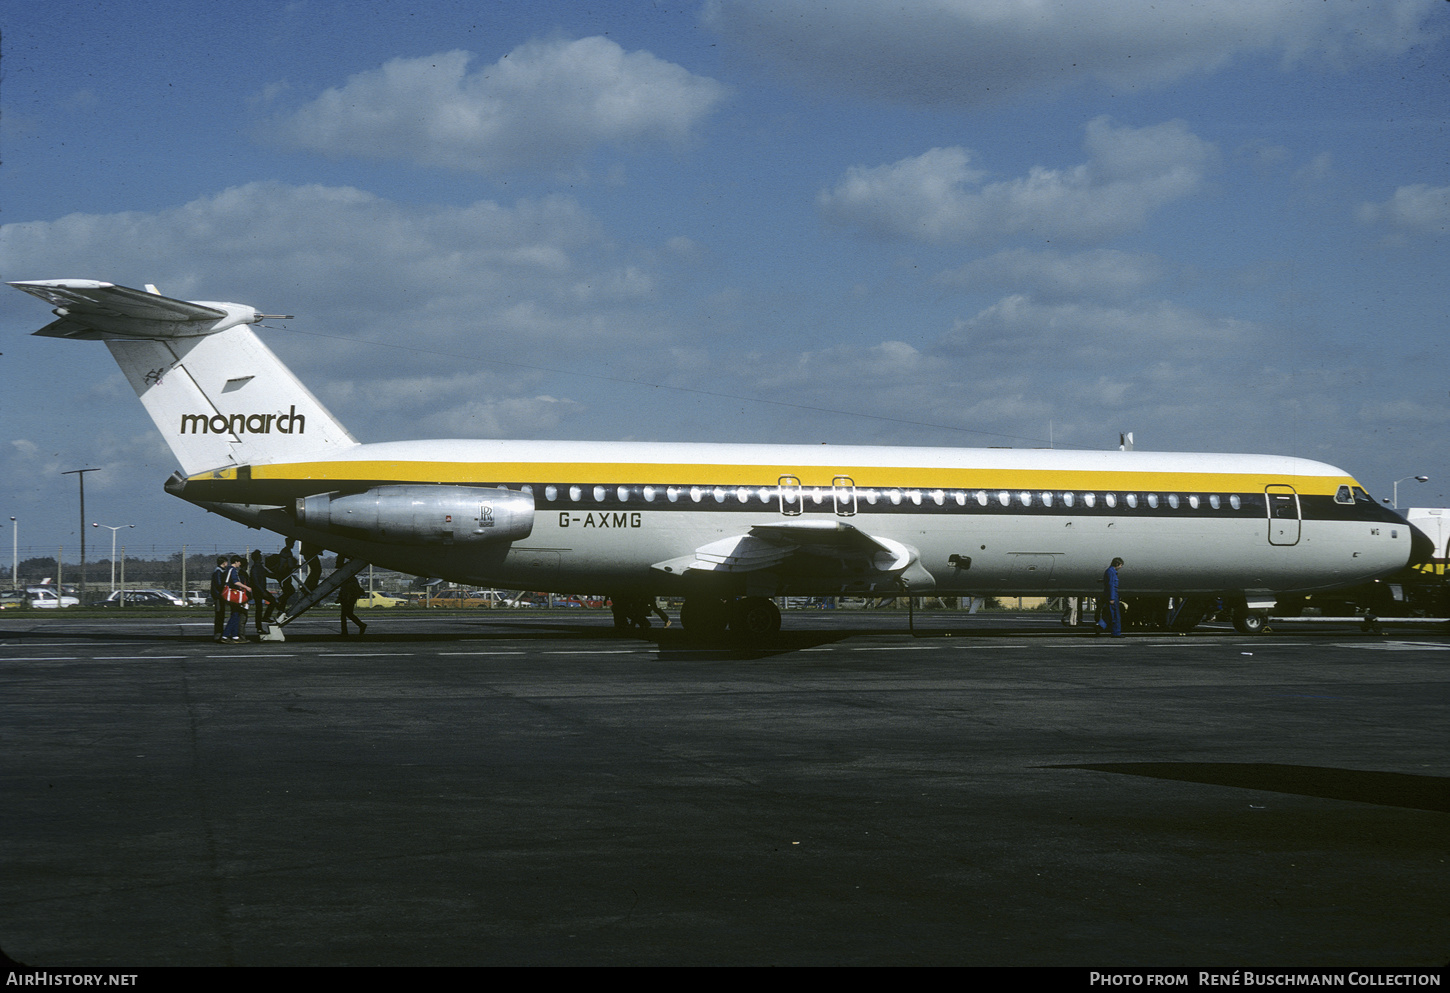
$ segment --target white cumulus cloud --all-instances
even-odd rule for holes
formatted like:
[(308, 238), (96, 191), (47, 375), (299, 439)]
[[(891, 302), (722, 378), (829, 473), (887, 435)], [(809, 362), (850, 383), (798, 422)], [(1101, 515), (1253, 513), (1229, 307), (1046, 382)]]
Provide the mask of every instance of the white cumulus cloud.
[(1364, 0), (1354, 3), (1307, 3), (1302, 0), (1220, 0), (1212, 4), (1164, 3), (1159, 0), (917, 0), (909, 5), (887, 0), (824, 4), (810, 0), (712, 0), (706, 11), (706, 22), (727, 38), (766, 57), (805, 83), (912, 105), (972, 105), (999, 101), (1032, 91), (1053, 91), (1091, 81), (1122, 89), (1154, 86), (1219, 69), (1244, 53), (1277, 53), (1285, 65), (1312, 58), (1331, 65), (1345, 65), (1430, 43), (1444, 31), (1431, 20), (1442, 3), (1435, 0)]
[(725, 99), (726, 86), (643, 51), (628, 52), (606, 37), (523, 44), (495, 63), (469, 71), (473, 56), (465, 51), (391, 60), (378, 69), (363, 72), (264, 127), (264, 135), (282, 144), (333, 156), (404, 160), (424, 165), (488, 173), (524, 168), (563, 167), (598, 145), (659, 141), (678, 145), (686, 141), (696, 125)]
[(1368, 203), (1361, 205), (1358, 211), (1359, 219), (1368, 224), (1384, 224), (1401, 233), (1442, 235), (1450, 225), (1450, 186), (1432, 187), (1423, 183), (1400, 187), (1389, 200), (1383, 203)]
[(984, 184), (985, 172), (971, 167), (971, 153), (961, 148), (940, 148), (884, 166), (852, 166), (834, 187), (818, 194), (818, 208), (827, 221), (875, 234), (941, 243), (991, 240), (1027, 233), (1048, 238), (1087, 240), (1106, 238), (1141, 227), (1152, 211), (1195, 192), (1216, 160), (1216, 147), (1192, 134), (1181, 120), (1135, 129), (1100, 116), (1087, 124), (1084, 145), (1089, 161), (1064, 170), (1035, 166), (1026, 176)]
[(1154, 257), (1108, 249), (1098, 249), (1077, 253), (1010, 249), (968, 263), (938, 275), (937, 282), (972, 290), (987, 290), (1003, 287), (1017, 288), (1050, 298), (1070, 298), (1123, 299), (1138, 293), (1161, 279), (1162, 263)]

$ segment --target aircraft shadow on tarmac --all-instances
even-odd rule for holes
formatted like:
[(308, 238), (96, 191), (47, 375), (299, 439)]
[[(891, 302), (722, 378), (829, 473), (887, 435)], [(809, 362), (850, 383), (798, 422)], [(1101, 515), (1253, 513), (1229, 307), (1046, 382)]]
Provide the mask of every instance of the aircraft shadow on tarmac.
[(1343, 800), (1450, 814), (1450, 778), (1386, 772), (1264, 763), (1099, 763), (1043, 766), (1055, 769), (1077, 769), (1258, 790), (1336, 800)]

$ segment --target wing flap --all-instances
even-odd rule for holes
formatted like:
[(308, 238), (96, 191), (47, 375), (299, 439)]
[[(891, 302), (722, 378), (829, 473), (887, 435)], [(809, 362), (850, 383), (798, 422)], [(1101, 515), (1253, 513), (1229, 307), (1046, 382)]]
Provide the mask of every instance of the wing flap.
[(932, 588), (936, 579), (920, 564), (917, 550), (891, 539), (876, 537), (841, 521), (807, 521), (755, 525), (748, 534), (736, 535), (701, 546), (692, 553), (653, 564), (652, 568), (672, 575), (720, 573), (758, 577), (771, 572), (781, 577), (777, 585), (796, 587), (814, 584), (831, 589)]

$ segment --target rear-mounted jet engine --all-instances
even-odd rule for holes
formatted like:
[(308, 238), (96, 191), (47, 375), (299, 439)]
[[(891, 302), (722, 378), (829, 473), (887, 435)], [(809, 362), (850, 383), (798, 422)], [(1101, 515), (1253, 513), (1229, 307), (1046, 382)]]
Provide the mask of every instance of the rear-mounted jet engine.
[(321, 494), (298, 499), (294, 510), (297, 521), (308, 528), (390, 544), (464, 544), (506, 542), (527, 538), (532, 530), (535, 506), (532, 494), (495, 488), (419, 485), (380, 486), (357, 494)]

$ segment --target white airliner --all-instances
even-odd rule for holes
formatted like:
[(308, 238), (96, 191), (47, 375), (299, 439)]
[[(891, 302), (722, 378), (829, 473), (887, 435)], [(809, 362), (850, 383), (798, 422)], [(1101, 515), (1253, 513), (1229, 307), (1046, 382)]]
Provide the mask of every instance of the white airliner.
[(556, 592), (584, 590), (626, 595), (683, 595), (685, 628), (708, 634), (730, 629), (757, 634), (778, 630), (781, 616), (770, 598), (782, 595), (1091, 595), (1111, 558), (1124, 558), (1123, 590), (1150, 603), (1172, 597), (1197, 605), (1222, 598), (1243, 631), (1257, 630), (1276, 598), (1362, 583), (1401, 570), (1411, 558), (1413, 528), (1374, 501), (1345, 471), (1320, 462), (1259, 455), (789, 445), (443, 440), (362, 444), (354, 439), (248, 327), (268, 317), (243, 304), (173, 299), (104, 282), (70, 279), (10, 283), (53, 304), (58, 319), (35, 334), (105, 342), (182, 465), (166, 484), (168, 492), (230, 519), (341, 553), (354, 561), (467, 583)]

